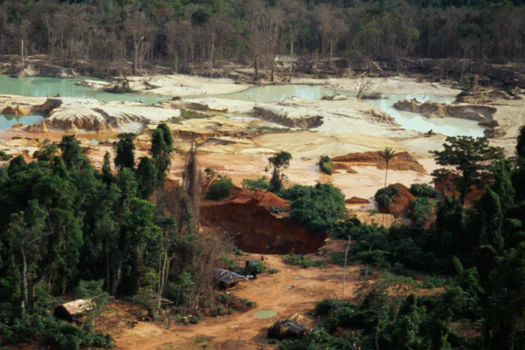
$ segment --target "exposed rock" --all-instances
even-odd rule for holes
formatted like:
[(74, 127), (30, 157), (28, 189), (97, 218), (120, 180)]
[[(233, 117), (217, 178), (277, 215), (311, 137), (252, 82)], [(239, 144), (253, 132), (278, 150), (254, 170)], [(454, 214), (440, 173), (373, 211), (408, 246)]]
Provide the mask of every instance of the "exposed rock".
[(372, 92), (366, 93), (366, 92), (361, 96), (361, 100), (362, 99), (376, 100), (383, 99), (383, 95), (380, 93), (376, 92)]
[[(167, 123), (175, 137), (187, 140), (203, 141), (209, 138), (236, 137), (238, 138), (243, 137), (254, 131), (248, 130), (247, 126), (237, 123), (226, 117), (218, 116), (218, 117), (191, 119), (184, 120), (179, 123)], [(150, 126), (153, 129), (157, 126)]]
[(261, 191), (249, 191), (242, 189), (235, 189), (230, 197), (225, 200), (218, 202), (207, 201), (202, 203), (201, 216), (205, 224), (213, 226), (219, 226), (226, 231), (234, 234), (235, 244), (244, 251), (252, 253), (279, 254), (286, 254), (290, 253), (303, 254), (316, 252), (323, 245), (327, 237), (326, 233), (311, 231), (306, 227), (293, 222), (283, 213), (278, 214), (272, 213), (270, 207), (277, 206), (290, 210), (288, 203), (274, 194)]
[(14, 66), (10, 69), (9, 73), (12, 77), (21, 78), (37, 76), (49, 77), (58, 78), (65, 78), (63, 79), (79, 77), (79, 74), (75, 70), (71, 68), (67, 68), (46, 64), (35, 66), (31, 65), (25, 66)]
[(178, 100), (172, 101), (162, 101), (159, 103), (170, 107), (168, 108), (183, 109), (188, 109), (200, 111), (209, 111), (228, 112), (247, 113), (251, 112), (256, 103), (248, 101), (208, 98), (199, 98), (201, 99)]
[(298, 111), (296, 108), (285, 106), (266, 105), (262, 106), (255, 106), (253, 113), (254, 116), (268, 121), (289, 127), (306, 129), (318, 127), (323, 124), (323, 118), (314, 111), (308, 110), (302, 110)]
[(366, 204), (366, 205), (370, 204), (370, 201), (366, 199), (354, 196), (350, 198), (345, 200), (345, 203), (348, 204)]
[[(87, 131), (105, 132), (110, 131), (122, 131), (124, 127), (133, 124), (133, 129), (142, 128), (149, 123), (164, 121), (180, 116), (180, 110), (174, 110), (148, 106), (137, 103), (131, 103), (115, 102), (105, 103), (97, 100), (76, 98), (53, 98), (47, 100), (43, 105), (38, 107), (50, 116), (41, 122), (42, 123), (30, 125), (27, 130), (41, 132), (56, 129), (67, 131), (75, 131), (79, 129)], [(132, 130), (126, 129), (126, 131), (134, 131)]]
[(76, 85), (81, 86), (88, 88), (95, 89), (105, 89), (107, 88), (109, 84), (108, 82), (93, 80), (83, 80), (81, 81), (76, 83)]
[(276, 339), (280, 340), (291, 339), (302, 339), (304, 336), (306, 331), (304, 327), (294, 321), (288, 320), (279, 321), (274, 324), (268, 329), (267, 336), (270, 339)]
[(496, 107), (488, 105), (466, 104), (448, 104), (432, 102), (427, 101), (427, 102), (422, 103), (415, 99), (411, 100), (402, 100), (394, 104), (395, 109), (412, 112), (420, 114), (430, 118), (444, 118), (448, 117), (459, 118), (478, 121), (482, 125), (487, 126), (492, 128), (497, 126), (498, 124), (494, 117), (494, 116), (497, 111)]
[[(380, 169), (386, 169), (386, 164), (384, 158), (381, 157), (381, 151), (368, 151), (370, 152), (352, 153), (342, 156), (332, 158), (332, 161), (336, 163), (349, 163), (353, 165), (375, 166)], [(426, 172), (423, 166), (407, 152), (397, 152), (394, 158), (389, 161), (389, 169), (392, 170)]]
[(337, 94), (335, 95), (326, 95), (322, 97), (322, 100), (335, 101), (339, 101), (352, 99), (353, 98), (347, 95), (341, 95)]

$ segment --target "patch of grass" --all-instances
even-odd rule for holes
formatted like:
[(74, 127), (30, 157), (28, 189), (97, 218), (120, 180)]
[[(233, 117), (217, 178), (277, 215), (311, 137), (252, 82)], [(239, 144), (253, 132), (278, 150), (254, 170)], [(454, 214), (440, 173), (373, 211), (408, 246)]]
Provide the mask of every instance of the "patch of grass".
[(257, 190), (268, 190), (269, 186), (269, 182), (267, 178), (264, 176), (260, 177), (262, 178), (256, 179), (244, 179), (242, 182), (242, 187), (248, 190), (254, 191)]
[(237, 256), (242, 256), (246, 255), (242, 250), (234, 246), (232, 249), (233, 253)]
[(278, 214), (279, 213), (285, 212), (288, 210), (284, 207), (280, 206), (270, 206), (270, 212)]
[(206, 342), (214, 338), (215, 337), (209, 336), (199, 336), (197, 337), (196, 337), (192, 340), (196, 343), (201, 343)]
[(425, 276), (424, 280), (419, 285), (419, 287), (424, 288), (432, 289), (434, 288), (443, 287), (449, 284), (450, 282), (451, 281), (447, 278), (439, 275), (433, 274), (435, 275)]
[(246, 274), (254, 274), (252, 273), (260, 274), (268, 271), (269, 269), (268, 265), (261, 261), (261, 262), (252, 263), (245, 267), (244, 272)]
[(181, 109), (181, 114), (182, 118), (187, 119), (202, 119), (209, 118), (209, 116), (205, 114), (195, 111), (196, 110), (183, 109), (182, 111)]
[(280, 272), (281, 271), (275, 268), (273, 268), (268, 272), (271, 274), (275, 274)]
[(324, 261), (315, 261), (308, 258), (303, 255), (299, 254), (297, 255), (286, 255), (285, 258), (286, 262), (290, 264), (300, 266), (304, 268), (313, 267), (319, 267), (324, 265)]
[(231, 270), (237, 271), (241, 269), (241, 267), (233, 260), (227, 257), (224, 257), (220, 259), (224, 264), (226, 269)]
[(242, 302), (247, 306), (251, 308), (255, 308), (257, 306), (256, 302), (251, 301), (247, 299), (242, 299)]

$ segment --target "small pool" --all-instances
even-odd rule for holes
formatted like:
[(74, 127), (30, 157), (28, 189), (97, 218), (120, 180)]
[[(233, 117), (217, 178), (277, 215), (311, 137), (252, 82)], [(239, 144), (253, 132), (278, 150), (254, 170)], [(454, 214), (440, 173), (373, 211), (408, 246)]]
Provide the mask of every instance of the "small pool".
[(4, 130), (11, 129), (13, 125), (18, 124), (31, 125), (39, 122), (45, 119), (39, 115), (20, 116), (8, 115), (0, 114), (0, 130)]
[(271, 318), (277, 316), (278, 313), (276, 311), (270, 310), (260, 310), (252, 315), (260, 319), (266, 319)]

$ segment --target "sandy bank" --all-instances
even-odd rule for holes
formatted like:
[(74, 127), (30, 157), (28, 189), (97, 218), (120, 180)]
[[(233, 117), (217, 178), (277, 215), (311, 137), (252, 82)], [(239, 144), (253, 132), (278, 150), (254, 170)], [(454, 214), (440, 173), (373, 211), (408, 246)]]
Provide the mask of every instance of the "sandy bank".
[[(420, 94), (438, 96), (457, 96), (461, 91), (444, 84), (425, 82), (420, 82), (415, 79), (406, 77), (389, 77), (387, 78), (366, 78), (369, 82), (368, 93), (374, 92), (388, 94)], [(299, 84), (325, 85), (331, 89), (350, 92), (357, 92), (361, 83), (361, 78), (337, 78), (321, 79), (298, 78), (292, 79), (292, 83)]]

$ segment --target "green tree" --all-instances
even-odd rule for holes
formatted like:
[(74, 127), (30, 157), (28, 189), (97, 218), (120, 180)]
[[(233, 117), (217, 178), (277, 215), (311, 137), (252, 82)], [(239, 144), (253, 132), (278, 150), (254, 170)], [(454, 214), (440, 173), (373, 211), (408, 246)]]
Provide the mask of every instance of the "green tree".
[(95, 280), (87, 281), (81, 280), (76, 290), (76, 294), (81, 298), (87, 301), (88, 305), (88, 313), (91, 318), (91, 331), (94, 333), (96, 322), (97, 317), (105, 310), (106, 306), (109, 302), (109, 295), (103, 288), (104, 280)]
[(481, 177), (487, 174), (494, 169), (494, 161), (503, 159), (503, 148), (490, 146), (489, 142), (487, 138), (476, 138), (464, 136), (447, 137), (443, 151), (432, 151), (437, 164), (448, 167), (432, 174), (435, 176), (450, 176), (456, 179), (456, 185), (461, 194), (461, 202), (464, 203), (465, 198), (471, 186), (480, 184)]
[(111, 168), (110, 152), (106, 152), (104, 156), (102, 170), (102, 178), (104, 182), (108, 185), (114, 182), (114, 177)]
[(142, 157), (136, 171), (136, 175), (138, 184), (139, 197), (143, 199), (149, 199), (154, 192), (157, 187), (158, 183), (158, 173), (154, 163), (152, 159), (147, 157)]
[(397, 153), (391, 148), (390, 147), (386, 147), (383, 151), (380, 152), (380, 156), (385, 160), (386, 169), (385, 170), (385, 175), (384, 188), (386, 188), (387, 184), (387, 178), (388, 174), (389, 166), (390, 161), (395, 157)]
[(169, 171), (171, 163), (171, 153), (174, 151), (173, 146), (173, 139), (169, 127), (165, 124), (161, 124), (153, 131), (152, 138), (152, 143), (150, 151), (151, 155), (155, 162), (157, 169), (158, 183), (162, 185), (165, 181)]
[(79, 141), (78, 140), (75, 135), (64, 135), (59, 145), (59, 147), (62, 153), (62, 158), (68, 170), (76, 169), (82, 166), (89, 164), (89, 162), (84, 154)]
[(283, 188), (283, 180), (285, 179), (285, 175), (282, 173), (282, 169), (288, 167), (293, 156), (289, 152), (282, 151), (267, 159), (273, 167), (273, 172), (270, 181), (269, 191), (276, 193), (280, 192)]
[(504, 241), (502, 231), (503, 218), (504, 218), (501, 202), (499, 197), (492, 189), (487, 188), (485, 193), (479, 201), (479, 205), (481, 228), (481, 233), (479, 245), (483, 245), (488, 244), (494, 247), (498, 252), (502, 252), (504, 245)]
[(116, 147), (116, 156), (114, 160), (115, 166), (120, 170), (124, 168), (128, 168), (133, 169), (135, 165), (135, 156), (134, 152), (135, 150), (134, 139), (136, 138), (136, 134), (132, 133), (122, 133), (118, 135), (119, 141)]

